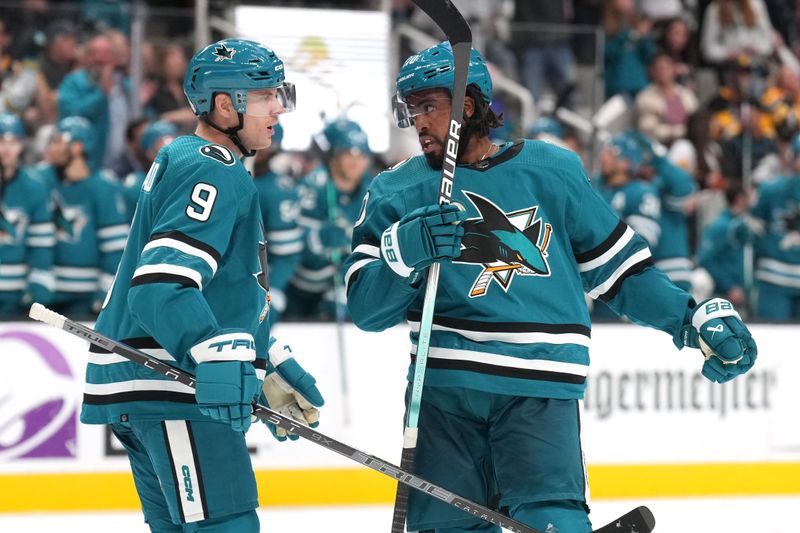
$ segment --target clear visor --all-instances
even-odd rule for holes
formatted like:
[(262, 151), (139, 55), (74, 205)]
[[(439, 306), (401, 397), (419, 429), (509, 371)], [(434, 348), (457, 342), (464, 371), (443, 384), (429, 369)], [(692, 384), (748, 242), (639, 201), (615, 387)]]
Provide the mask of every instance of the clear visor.
[(392, 109), (394, 118), (398, 126), (402, 128), (413, 126), (415, 122), (413, 118), (423, 115), (434, 112), (445, 106), (450, 104), (450, 98), (439, 94), (424, 91), (409, 95), (405, 98), (401, 97), (399, 93), (395, 93), (392, 99)]
[(294, 111), (296, 107), (296, 96), (295, 85), (292, 83), (284, 82), (282, 86), (274, 89), (261, 90), (257, 91), (249, 91), (247, 95), (247, 105), (245, 114), (256, 117), (266, 117)]

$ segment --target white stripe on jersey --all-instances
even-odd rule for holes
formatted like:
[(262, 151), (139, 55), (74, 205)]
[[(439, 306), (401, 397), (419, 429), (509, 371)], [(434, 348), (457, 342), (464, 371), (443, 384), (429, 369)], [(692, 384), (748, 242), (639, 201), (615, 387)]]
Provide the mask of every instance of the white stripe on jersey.
[(272, 240), (285, 241), (301, 239), (303, 235), (303, 228), (294, 228), (292, 229), (267, 231), (266, 234), (267, 240), (268, 242)]
[(611, 275), (607, 280), (594, 288), (588, 294), (591, 298), (596, 299), (601, 295), (607, 292), (626, 271), (636, 264), (652, 256), (649, 249), (645, 248), (632, 255), (621, 264)]
[(579, 272), (586, 272), (599, 267), (607, 263), (623, 249), (631, 240), (636, 233), (629, 227), (626, 227), (625, 231), (612, 247), (600, 256), (584, 263), (579, 263)]
[[(113, 353), (100, 353), (88, 352), (88, 362), (92, 364), (101, 365), (130, 362), (130, 359), (121, 356)], [(176, 362), (175, 358), (162, 348), (156, 349), (140, 349), (139, 350), (159, 360), (165, 361)]]
[(163, 247), (172, 248), (185, 254), (197, 257), (205, 261), (210, 267), (212, 272), (212, 276), (216, 274), (218, 264), (212, 255), (203, 250), (181, 241), (174, 239), (165, 237), (156, 239), (149, 242), (143, 248), (142, 253), (155, 248)]
[(56, 245), (56, 240), (54, 236), (29, 236), (26, 241), (28, 246), (35, 247), (50, 247)]
[(195, 282), (198, 288), (202, 291), (202, 275), (197, 271), (188, 267), (161, 263), (163, 264), (145, 265), (141, 266), (135, 270), (133, 278), (149, 274), (170, 274), (188, 278)]
[(80, 267), (58, 266), (54, 266), (53, 269), (54, 274), (59, 277), (80, 278), (97, 278), (101, 272), (98, 268), (90, 267)]
[(658, 268), (665, 271), (670, 270), (677, 270), (681, 269), (686, 270), (693, 270), (693, 265), (692, 261), (688, 258), (683, 258), (677, 257), (675, 258), (665, 259), (656, 261), (655, 264)]
[[(436, 359), (459, 361), (467, 361), (501, 367), (562, 373), (584, 377), (588, 375), (589, 365), (537, 359), (531, 360), (515, 357), (485, 352), (434, 347), (430, 347), (428, 357)], [(412, 345), (412, 353), (416, 355), (417, 345)]]
[(626, 218), (626, 222), (652, 246), (657, 245), (661, 234), (661, 229), (658, 223), (654, 220), (644, 216), (638, 215), (632, 215)]
[(193, 452), (188, 427), (188, 422), (181, 420), (167, 420), (163, 422), (171, 456), (171, 461), (174, 468), (174, 478), (178, 484), (177, 489), (183, 516), (186, 523), (198, 522), (205, 519), (206, 515), (201, 495), (200, 479), (196, 467), (197, 462)]
[(122, 250), (124, 249), (127, 243), (127, 236), (123, 236), (101, 243), (97, 248), (102, 252), (110, 252)]
[(48, 235), (54, 233), (55, 229), (55, 224), (51, 222), (46, 222), (42, 223), (38, 223), (32, 224), (28, 226), (28, 234), (44, 235)]
[(302, 241), (275, 244), (273, 241), (268, 241), (268, 248), (269, 252), (273, 255), (288, 255), (298, 253), (303, 251), (303, 245)]
[(757, 270), (755, 276), (756, 279), (780, 286), (796, 288), (800, 288), (800, 278), (794, 277), (788, 275), (776, 273), (764, 270)]
[(126, 224), (119, 224), (115, 225), (106, 227), (99, 229), (96, 233), (98, 238), (103, 239), (112, 237), (127, 236), (130, 227)]
[[(549, 344), (575, 344), (590, 347), (590, 337), (577, 333), (558, 333), (536, 332), (504, 332), (478, 331), (459, 329), (433, 324), (432, 331), (445, 331), (457, 333), (458, 335), (477, 342), (484, 342), (495, 341), (519, 344), (546, 343)], [(420, 329), (420, 322), (416, 321), (408, 321), (413, 333), (418, 333)]]
[(350, 266), (346, 273), (344, 278), (344, 282), (346, 290), (349, 290), (349, 282), (352, 277), (358, 270), (366, 265), (375, 261), (379, 261), (379, 259), (373, 258), (366, 258), (357, 261)]
[(796, 264), (787, 263), (773, 259), (767, 258), (760, 258), (757, 263), (757, 267), (760, 269), (770, 270), (787, 275), (800, 277), (800, 265)]
[(102, 384), (98, 384), (86, 383), (84, 387), (85, 393), (95, 395), (110, 395), (128, 392), (159, 391), (164, 391), (182, 393), (194, 395), (195, 389), (182, 383), (169, 380), (129, 380)]
[(380, 258), (380, 249), (378, 246), (366, 244), (359, 244), (353, 251), (353, 253), (359, 253), (370, 256), (376, 258)]
[(26, 288), (27, 282), (23, 279), (16, 280), (0, 280), (0, 291), (11, 291), (22, 290)]
[(297, 275), (309, 281), (324, 281), (333, 276), (336, 272), (336, 268), (332, 265), (328, 265), (318, 270), (312, 270), (302, 266), (298, 266), (296, 270)]
[(72, 281), (60, 279), (56, 279), (55, 284), (55, 290), (63, 292), (73, 292), (78, 293), (93, 292), (99, 289), (97, 281)]
[(52, 272), (38, 269), (32, 269), (28, 277), (28, 283), (35, 283), (43, 286), (51, 291), (55, 290), (56, 280), (55, 282), (55, 277)]
[(24, 276), (28, 271), (28, 266), (24, 264), (0, 264), (0, 276)]

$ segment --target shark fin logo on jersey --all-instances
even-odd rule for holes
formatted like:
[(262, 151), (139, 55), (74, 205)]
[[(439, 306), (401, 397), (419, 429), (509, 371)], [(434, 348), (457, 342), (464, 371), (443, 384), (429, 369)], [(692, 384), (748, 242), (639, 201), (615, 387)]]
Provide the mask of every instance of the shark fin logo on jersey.
[(66, 205), (60, 197), (56, 195), (53, 202), (54, 210), (55, 233), (57, 240), (65, 242), (77, 242), (88, 222), (88, 218), (80, 206), (72, 206)]
[(536, 217), (539, 206), (533, 206), (517, 211), (506, 213), (491, 201), (475, 193), (464, 191), (464, 193), (479, 213), (479, 217), (467, 219), (464, 224), (465, 233), (462, 242), (461, 254), (453, 263), (479, 264), (483, 268), (469, 291), (470, 299), (486, 295), (492, 281), (498, 283), (503, 290), (507, 292), (515, 275), (528, 276), (550, 276), (550, 270), (547, 258), (547, 249), (549, 245), (552, 227)]
[(260, 271), (253, 274), (257, 280), (259, 285), (265, 292), (265, 304), (259, 317), (259, 323), (263, 322), (269, 313), (270, 303), (269, 280), (269, 273), (265, 232), (262, 225), (262, 238), (259, 242), (259, 261)]
[(213, 159), (227, 166), (232, 166), (235, 162), (235, 158), (230, 150), (220, 145), (213, 144), (209, 145), (206, 145), (200, 148), (199, 152), (206, 157)]
[(0, 210), (0, 244), (11, 244), (18, 243), (24, 235), (27, 222), (27, 218), (24, 212), (18, 209), (2, 207)]
[(232, 48), (228, 48), (223, 42), (220, 46), (216, 47), (213, 53), (215, 57), (215, 62), (226, 60), (231, 60), (237, 51)]

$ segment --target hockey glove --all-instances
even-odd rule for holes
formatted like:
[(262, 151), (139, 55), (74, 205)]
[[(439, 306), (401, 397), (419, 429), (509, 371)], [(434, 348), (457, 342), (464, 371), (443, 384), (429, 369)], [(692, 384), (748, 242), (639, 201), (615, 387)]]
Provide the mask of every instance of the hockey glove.
[(260, 390), (260, 381), (257, 377), (252, 363), (245, 361), (210, 361), (201, 363), (197, 366), (196, 377), (196, 400), (201, 413), (215, 420), (229, 423), (234, 431), (246, 432), (249, 428), (251, 423), (252, 404)]
[(719, 297), (701, 303), (695, 308), (687, 312), (682, 331), (682, 340), (686, 346), (701, 349), (705, 357), (702, 373), (707, 379), (719, 383), (724, 383), (747, 371), (754, 365), (757, 355), (757, 346), (751, 334), (730, 302)]
[[(270, 348), (268, 372), (263, 384), (261, 400), (265, 402), (270, 408), (302, 424), (312, 427), (317, 427), (319, 423), (319, 408), (324, 405), (324, 400), (316, 385), (316, 379), (304, 370), (291, 354), (291, 349), (287, 346), (281, 347), (276, 343)], [(271, 423), (266, 424), (277, 440), (284, 441), (288, 438), (296, 441), (299, 437)]]
[(452, 260), (460, 255), (461, 240), (464, 234), (462, 223), (468, 216), (457, 204), (427, 206), (419, 208), (404, 216), (397, 222), (384, 231), (381, 240), (381, 255), (384, 261), (394, 273), (410, 282), (415, 281), (418, 276), (414, 276), (437, 260)]

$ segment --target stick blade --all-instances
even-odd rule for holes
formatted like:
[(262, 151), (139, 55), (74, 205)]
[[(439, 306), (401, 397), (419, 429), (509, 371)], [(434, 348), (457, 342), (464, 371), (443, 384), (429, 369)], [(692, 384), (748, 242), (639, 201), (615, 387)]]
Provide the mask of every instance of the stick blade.
[(651, 533), (655, 527), (655, 519), (653, 513), (645, 506), (641, 506), (625, 514), (609, 524), (593, 532), (594, 533)]
[(424, 11), (441, 29), (447, 37), (448, 41), (454, 46), (458, 43), (466, 42), (471, 44), (472, 38), (471, 29), (458, 10), (450, 0), (414, 0), (414, 3)]

